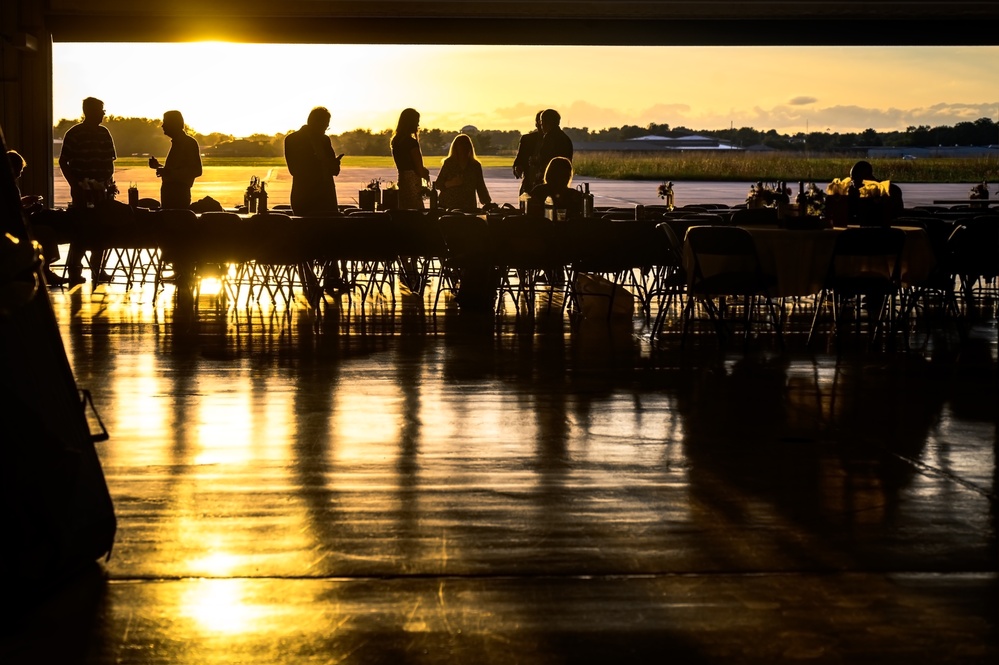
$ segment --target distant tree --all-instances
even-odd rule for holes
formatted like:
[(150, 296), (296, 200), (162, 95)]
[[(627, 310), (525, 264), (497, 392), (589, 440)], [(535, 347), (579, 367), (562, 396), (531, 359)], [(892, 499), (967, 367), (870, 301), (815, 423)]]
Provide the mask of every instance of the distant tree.
[(390, 144), (392, 132), (390, 128), (375, 134), (369, 129), (356, 129), (342, 134), (331, 136), (334, 146), (338, 153), (344, 153), (348, 155), (381, 156), (391, 155)]
[(586, 142), (593, 140), (590, 133), (589, 129), (585, 127), (581, 128), (565, 127), (562, 129), (566, 134), (574, 143)]
[(877, 131), (869, 127), (860, 134), (860, 139), (861, 145), (868, 146), (882, 146), (882, 141)]

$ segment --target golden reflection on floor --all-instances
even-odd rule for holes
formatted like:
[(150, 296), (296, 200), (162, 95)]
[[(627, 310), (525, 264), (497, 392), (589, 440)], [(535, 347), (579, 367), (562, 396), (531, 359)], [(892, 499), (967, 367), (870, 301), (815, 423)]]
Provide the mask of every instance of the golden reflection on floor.
[(794, 660), (903, 662), (980, 661), (994, 657), (996, 569), (996, 322), (984, 321), (960, 347), (944, 335), (918, 341), (911, 351), (809, 352), (794, 331), (784, 352), (765, 334), (721, 350), (713, 334), (698, 333), (682, 347), (675, 332), (653, 345), (642, 317), (614, 325), (557, 318), (463, 315), (447, 305), (435, 314), (410, 302), (310, 307), (232, 306), (203, 291), (197, 308), (178, 308), (171, 294), (84, 288), (52, 294), (65, 345), (79, 383), (91, 390), (112, 439), (98, 447), (120, 524), (101, 599), (107, 605), (85, 662), (652, 662), (669, 655), (685, 662)]

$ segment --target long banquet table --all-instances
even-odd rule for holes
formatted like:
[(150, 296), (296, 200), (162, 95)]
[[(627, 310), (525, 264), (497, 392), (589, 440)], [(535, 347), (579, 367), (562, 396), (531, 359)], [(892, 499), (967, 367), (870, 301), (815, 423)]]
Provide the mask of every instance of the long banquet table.
[[(840, 228), (812, 230), (793, 230), (764, 226), (743, 226), (753, 238), (763, 272), (777, 277), (777, 284), (771, 296), (807, 296), (820, 292), (829, 267)], [(928, 236), (924, 229), (916, 227), (897, 227), (905, 231), (905, 242), (901, 259), (901, 277), (904, 285), (915, 284), (927, 278), (935, 263), (934, 253)], [(731, 260), (712, 257), (707, 261), (701, 260), (702, 269), (713, 273), (732, 267)], [(693, 273), (693, 254), (689, 243), (684, 242), (684, 266), (688, 274)]]

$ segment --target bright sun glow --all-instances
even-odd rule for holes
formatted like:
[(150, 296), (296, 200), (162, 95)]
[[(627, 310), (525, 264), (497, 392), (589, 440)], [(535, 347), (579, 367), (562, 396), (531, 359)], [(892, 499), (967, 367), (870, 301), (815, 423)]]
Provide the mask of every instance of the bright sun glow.
[(224, 579), (216, 580), (209, 579), (192, 582), (181, 602), (181, 609), (185, 617), (193, 620), (206, 632), (230, 635), (257, 631), (265, 628), (273, 607), (253, 603), (248, 599), (245, 580)]
[[(312, 106), (325, 105), (332, 111), (331, 134), (364, 127), (376, 131), (393, 127), (403, 107), (418, 108), (425, 128), (458, 129), (466, 125), (499, 130), (530, 130), (536, 111), (549, 106), (561, 110), (564, 126), (598, 129), (628, 124), (645, 126), (653, 122), (704, 130), (746, 126), (794, 133), (809, 127), (838, 131), (903, 130), (910, 125), (948, 125), (998, 114), (997, 87), (988, 85), (999, 57), (999, 47), (710, 47), (363, 45), (236, 44), (211, 41), (167, 44), (126, 44), (56, 43), (53, 50), (54, 120), (79, 118), (81, 100), (89, 95), (103, 99), (110, 115), (159, 118), (166, 109), (181, 109), (188, 124), (199, 133), (221, 132), (238, 136), (284, 132), (300, 127)], [(102, 63), (113, 63), (111, 78)]]

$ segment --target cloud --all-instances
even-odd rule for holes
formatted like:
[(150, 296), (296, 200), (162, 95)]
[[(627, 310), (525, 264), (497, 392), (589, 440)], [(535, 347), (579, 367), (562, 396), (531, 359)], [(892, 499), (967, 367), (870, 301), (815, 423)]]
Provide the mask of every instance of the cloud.
[(793, 106), (797, 106), (813, 104), (819, 100), (814, 97), (808, 96), (798, 96), (791, 99), (788, 103)]
[[(951, 126), (961, 122), (974, 121), (983, 117), (995, 117), (996, 103), (967, 104), (963, 103), (940, 103), (929, 106), (903, 109), (894, 107), (884, 108), (867, 107), (858, 105), (806, 106), (785, 104), (772, 107), (733, 108), (726, 111), (701, 110), (682, 104), (657, 105), (628, 116), (624, 123), (645, 126), (652, 122), (668, 124), (673, 127), (684, 126), (694, 130), (751, 127), (763, 131), (773, 129), (780, 133), (793, 134), (809, 131), (860, 132), (870, 128), (880, 131), (904, 130), (907, 126)], [(602, 125), (590, 125), (591, 130)]]

